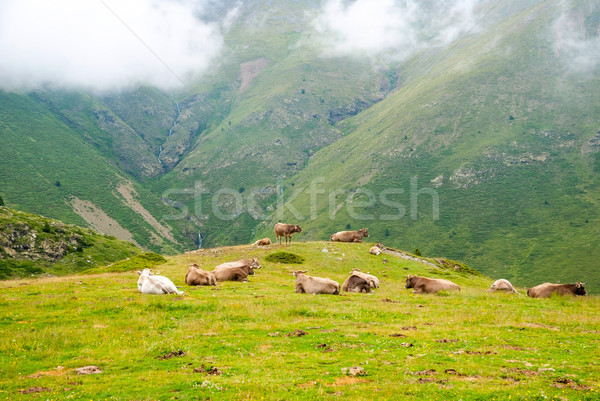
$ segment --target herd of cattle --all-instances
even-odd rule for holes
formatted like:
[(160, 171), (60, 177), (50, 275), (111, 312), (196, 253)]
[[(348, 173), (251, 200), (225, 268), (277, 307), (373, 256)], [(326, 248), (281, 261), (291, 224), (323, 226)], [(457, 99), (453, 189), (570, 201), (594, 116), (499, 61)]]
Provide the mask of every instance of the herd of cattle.
[[(376, 276), (363, 272), (359, 269), (354, 269), (340, 287), (339, 283), (331, 279), (306, 275), (307, 271), (291, 271), (296, 280), (294, 292), (313, 294), (329, 294), (338, 295), (340, 291), (362, 293), (369, 293), (374, 289), (380, 287), (380, 281)], [(186, 284), (190, 286), (211, 286), (223, 281), (237, 281), (248, 282), (248, 275), (254, 275), (254, 271), (261, 268), (258, 258), (252, 258), (223, 263), (215, 267), (213, 271), (202, 270), (197, 264), (190, 265), (185, 278)], [(153, 274), (149, 268), (139, 272), (138, 287), (140, 292), (148, 294), (182, 294), (170, 279), (163, 276)], [(461, 291), (460, 286), (448, 280), (408, 275), (406, 279), (405, 289), (412, 288), (414, 293), (437, 293), (441, 291)], [(583, 284), (578, 282), (574, 284), (558, 284), (544, 283), (527, 290), (527, 296), (534, 298), (550, 298), (552, 294), (565, 295), (588, 295)], [(279, 245), (284, 237), (286, 245), (291, 242), (291, 238), (294, 233), (301, 233), (302, 229), (297, 225), (277, 223), (274, 228)], [(367, 228), (354, 231), (342, 231), (334, 234), (330, 237), (331, 241), (350, 242), (362, 242), (362, 237), (368, 237)], [(498, 291), (519, 294), (508, 280), (500, 279), (494, 282), (488, 291), (493, 292)], [(377, 255), (382, 253), (384, 248), (380, 243), (370, 249), (370, 254)], [(271, 244), (270, 238), (255, 241), (254, 245), (262, 246)]]

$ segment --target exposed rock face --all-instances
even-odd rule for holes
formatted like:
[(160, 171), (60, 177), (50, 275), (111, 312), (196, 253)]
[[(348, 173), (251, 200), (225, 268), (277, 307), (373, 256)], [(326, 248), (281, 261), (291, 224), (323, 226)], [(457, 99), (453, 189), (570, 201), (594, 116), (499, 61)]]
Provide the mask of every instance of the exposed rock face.
[(43, 221), (38, 223), (31, 223), (19, 222), (9, 223), (0, 228), (0, 259), (12, 258), (24, 260), (39, 260), (56, 261), (64, 257), (70, 250), (75, 251), (90, 245), (82, 234), (76, 232), (76, 228), (57, 222), (51, 222)]

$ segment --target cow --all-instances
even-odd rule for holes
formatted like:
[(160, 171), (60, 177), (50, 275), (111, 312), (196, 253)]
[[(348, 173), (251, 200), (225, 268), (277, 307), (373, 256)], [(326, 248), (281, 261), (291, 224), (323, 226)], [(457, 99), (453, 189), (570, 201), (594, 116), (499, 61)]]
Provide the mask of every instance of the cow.
[(264, 239), (260, 239), (253, 243), (252, 245), (257, 246), (264, 246), (271, 245), (272, 243), (270, 239), (271, 238), (262, 238)]
[(497, 291), (514, 293), (515, 294), (519, 294), (508, 280), (504, 279), (498, 279), (491, 285), (490, 289), (486, 290), (489, 292), (493, 292)]
[(216, 280), (220, 282), (223, 281), (235, 281), (248, 282), (248, 275), (246, 271), (240, 267), (229, 267), (231, 268), (226, 268), (218, 270), (214, 270), (213, 273)]
[(527, 290), (527, 296), (534, 298), (549, 298), (552, 294), (563, 295), (567, 295), (586, 296), (587, 292), (584, 287), (585, 283), (578, 282), (574, 284), (557, 284), (545, 283), (534, 287)]
[(288, 238), (291, 246), (292, 236), (295, 233), (302, 233), (302, 228), (298, 225), (293, 225), (282, 223), (278, 223), (274, 225), (275, 236), (276, 234), (276, 239), (281, 246), (281, 238), (285, 236), (285, 241), (286, 247), (288, 244)]
[(340, 291), (340, 284), (328, 278), (313, 277), (305, 275), (306, 271), (292, 271), (292, 275), (296, 277), (295, 290), (296, 293), (323, 294), (327, 294), (338, 295)]
[(231, 262), (222, 263), (214, 268), (214, 271), (227, 269), (234, 268), (240, 268), (244, 270), (247, 275), (254, 275), (254, 270), (262, 268), (257, 257), (250, 259), (243, 259)]
[(142, 271), (138, 271), (139, 278), (137, 284), (139, 291), (144, 294), (176, 294), (180, 295), (184, 293), (178, 290), (172, 281), (166, 277), (153, 274), (150, 269), (143, 269)]
[(199, 268), (197, 264), (190, 265), (185, 277), (185, 281), (187, 285), (194, 286), (216, 285), (216, 279), (213, 273)]
[(353, 231), (341, 231), (334, 234), (330, 237), (330, 241), (343, 242), (362, 242), (362, 237), (369, 237), (367, 227), (359, 230)]
[(342, 284), (342, 291), (348, 292), (367, 293), (371, 292), (371, 286), (369, 282), (364, 278), (355, 274), (351, 274)]
[(457, 290), (455, 291), (460, 291), (460, 287), (456, 284), (448, 280), (442, 279), (437, 279), (424, 277), (420, 277), (415, 275), (408, 275), (405, 286), (406, 289), (412, 288), (414, 289), (413, 293), (436, 293), (443, 290), (450, 291)]
[(381, 254), (383, 250), (383, 248), (382, 244), (378, 243), (377, 244), (371, 247), (369, 253), (376, 256)]
[(360, 269), (356, 268), (354, 268), (350, 273), (358, 276), (361, 277), (366, 280), (369, 284), (371, 288), (379, 288), (380, 284), (379, 280), (376, 276), (360, 271)]

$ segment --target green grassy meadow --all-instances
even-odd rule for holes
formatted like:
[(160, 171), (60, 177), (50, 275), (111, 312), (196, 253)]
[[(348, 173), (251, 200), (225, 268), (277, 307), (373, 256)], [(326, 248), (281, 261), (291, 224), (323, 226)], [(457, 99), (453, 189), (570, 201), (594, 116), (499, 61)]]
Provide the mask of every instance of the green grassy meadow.
[[(113, 400), (280, 399), (353, 399), (502, 400), (597, 400), (600, 396), (600, 309), (597, 296), (542, 299), (486, 293), (492, 279), (433, 267), (387, 254), (376, 256), (368, 254), (369, 244), (349, 244), (322, 242), (297, 243), (284, 249), (305, 258), (304, 264), (287, 265), (264, 261), (267, 255), (284, 247), (273, 245), (267, 248), (244, 246), (209, 249), (170, 257), (154, 270), (172, 279), (186, 293), (181, 296), (139, 294), (136, 272), (104, 273), (0, 282), (0, 400), (38, 399)], [(378, 276), (382, 286), (372, 294), (312, 295), (294, 293), (293, 269), (309, 270), (309, 274), (331, 278), (341, 283), (355, 266)], [(260, 257), (262, 267), (247, 283), (227, 282), (214, 287), (186, 287), (184, 277), (190, 262), (209, 270), (221, 262), (252, 256)], [(462, 286), (461, 293), (434, 295), (414, 295), (404, 288), (404, 276), (409, 273), (449, 279)], [(102, 374), (78, 375), (74, 369), (91, 365), (101, 368)], [(353, 376), (341, 370), (360, 366), (365, 374)]]

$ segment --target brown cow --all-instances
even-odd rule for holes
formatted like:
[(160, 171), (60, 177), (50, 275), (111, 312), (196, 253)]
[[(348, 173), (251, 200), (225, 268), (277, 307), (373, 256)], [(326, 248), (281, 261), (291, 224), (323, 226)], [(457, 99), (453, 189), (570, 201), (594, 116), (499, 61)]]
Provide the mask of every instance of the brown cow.
[(405, 289), (414, 288), (413, 293), (436, 293), (443, 290), (450, 291), (455, 290), (460, 292), (460, 287), (456, 284), (448, 280), (442, 279), (437, 279), (408, 275), (407, 277)]
[(254, 257), (256, 258), (238, 260), (236, 261), (223, 263), (215, 267), (214, 271), (227, 269), (234, 268), (240, 268), (244, 270), (247, 275), (254, 275), (254, 270), (261, 268), (258, 258)]
[(246, 271), (239, 267), (232, 267), (213, 271), (213, 273), (217, 281), (239, 281), (248, 282), (248, 275)]
[(272, 244), (270, 238), (262, 238), (264, 239), (260, 239), (253, 243), (252, 245), (259, 246), (264, 246)]
[(378, 243), (371, 247), (369, 253), (373, 255), (380, 255), (383, 251), (383, 245), (380, 243)]
[(578, 282), (574, 284), (557, 284), (545, 283), (534, 287), (527, 290), (527, 296), (534, 298), (549, 298), (552, 294), (563, 295), (571, 295), (584, 296), (588, 294), (584, 287), (585, 283)]
[(519, 294), (508, 280), (504, 279), (500, 279), (495, 281), (487, 291), (490, 292), (500, 291), (503, 292), (510, 292), (515, 294)]
[(320, 294), (329, 294), (338, 295), (340, 291), (340, 284), (328, 278), (313, 277), (305, 275), (306, 271), (292, 271), (292, 274), (296, 277), (295, 292), (299, 293)]
[(353, 231), (341, 231), (334, 234), (330, 237), (330, 241), (345, 242), (362, 242), (362, 237), (369, 237), (367, 228), (362, 228), (364, 229)]
[(342, 284), (342, 291), (348, 292), (367, 293), (371, 292), (371, 286), (369, 282), (364, 278), (355, 274), (351, 274)]
[(376, 276), (366, 273), (362, 272), (359, 268), (354, 268), (350, 273), (363, 278), (364, 279), (368, 282), (371, 288), (379, 288), (380, 284), (379, 280)]
[(288, 244), (288, 237), (289, 239), (289, 243), (291, 246), (292, 236), (295, 233), (302, 233), (302, 228), (298, 225), (293, 225), (282, 223), (278, 223), (274, 225), (275, 236), (276, 234), (276, 239), (281, 246), (281, 238), (285, 236), (285, 241), (286, 247)]
[(203, 285), (201, 286), (210, 285), (216, 285), (216, 279), (213, 273), (202, 269), (196, 264), (192, 264), (189, 268), (187, 273), (185, 277), (185, 281), (188, 285), (192, 286), (196, 286)]

